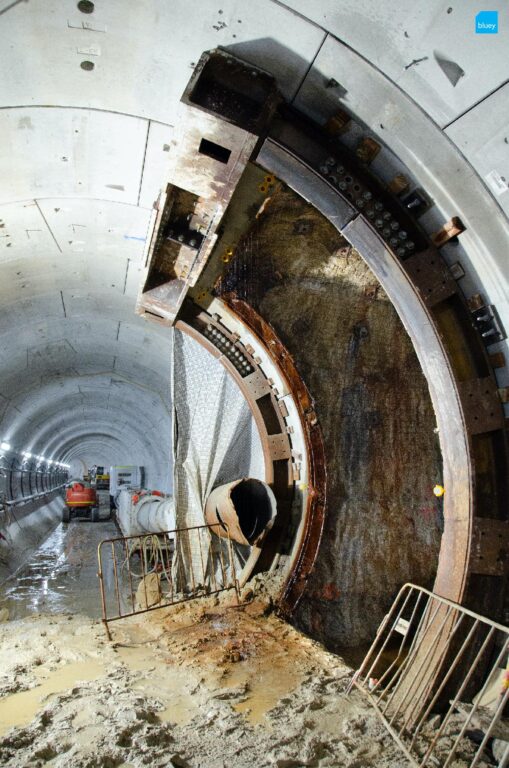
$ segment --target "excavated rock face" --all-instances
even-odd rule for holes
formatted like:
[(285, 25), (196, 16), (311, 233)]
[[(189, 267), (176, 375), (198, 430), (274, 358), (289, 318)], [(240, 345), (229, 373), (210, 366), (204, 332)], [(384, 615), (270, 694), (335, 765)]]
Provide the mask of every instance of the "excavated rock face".
[(297, 367), (314, 398), (326, 448), (328, 483), (326, 525), (317, 563), (296, 616), (297, 625), (333, 647), (359, 644), (371, 637), (398, 588), (408, 579), (423, 585), (432, 584), (436, 569), (442, 525), (441, 504), (433, 496), (432, 487), (441, 474), (441, 460), (435, 428), (435, 419), (426, 384), (411, 343), (391, 303), (361, 257), (320, 214), (286, 188), (279, 188), (251, 231), (245, 237), (222, 287), (249, 301), (266, 321), (270, 322), (294, 358)]

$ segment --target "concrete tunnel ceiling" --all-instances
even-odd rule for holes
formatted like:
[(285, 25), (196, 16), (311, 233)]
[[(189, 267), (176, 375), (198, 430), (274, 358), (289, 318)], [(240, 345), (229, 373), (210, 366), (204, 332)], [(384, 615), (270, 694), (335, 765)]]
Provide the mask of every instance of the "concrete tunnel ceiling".
[[(180, 97), (202, 52), (220, 46), (274, 74), (286, 100), (321, 124), (341, 106), (356, 117), (357, 125), (345, 140), (353, 147), (364, 130), (384, 146), (371, 167), (387, 183), (398, 171), (407, 173), (435, 202), (419, 221), (431, 233), (452, 217), (459, 215), (466, 228), (458, 243), (441, 249), (449, 265), (459, 261), (465, 273), (460, 285), (467, 296), (480, 291), (495, 306), (504, 325), (509, 326), (509, 294), (507, 281), (509, 145), (505, 133), (508, 116), (505, 11), (499, 2), (501, 32), (498, 36), (474, 35), (474, 20), (479, 7), (469, 0), (459, 6), (440, 0), (413, 3), (333, 0), (278, 2), (199, 2), (199, 12), (190, 15), (188, 2), (97, 2), (92, 13), (82, 13), (75, 2), (0, 2), (0, 62), (3, 74), (0, 99), (0, 439), (58, 460), (131, 460), (155, 468), (147, 481), (169, 486), (170, 340), (168, 331), (133, 315), (153, 203), (166, 180)], [(507, 367), (497, 371), (499, 387), (508, 385)], [(506, 349), (503, 341), (491, 351)]]

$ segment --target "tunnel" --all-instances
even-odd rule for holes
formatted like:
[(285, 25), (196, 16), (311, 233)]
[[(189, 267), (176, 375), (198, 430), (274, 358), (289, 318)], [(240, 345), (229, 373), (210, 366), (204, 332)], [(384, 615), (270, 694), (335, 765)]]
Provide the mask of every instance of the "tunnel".
[[(507, 714), (508, 532), (508, 250), (507, 19), (502, 3), (484, 11), (472, 2), (341, 0), (197, 3), (1, 0), (2, 78), (0, 93), (0, 627), (4, 672), (0, 682), (0, 765), (19, 766), (313, 766), (506, 765), (509, 757)], [(420, 742), (427, 727), (437, 735), (428, 754)], [(506, 669), (501, 698), (488, 699)], [(372, 705), (381, 691), (382, 712)]]

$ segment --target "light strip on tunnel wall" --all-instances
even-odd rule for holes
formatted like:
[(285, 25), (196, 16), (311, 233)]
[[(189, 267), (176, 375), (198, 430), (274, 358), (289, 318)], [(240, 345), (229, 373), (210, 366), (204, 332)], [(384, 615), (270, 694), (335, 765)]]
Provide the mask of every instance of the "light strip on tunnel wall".
[(12, 445), (7, 441), (0, 441), (0, 450), (5, 451), (12, 451), (21, 455), (25, 459), (29, 459), (33, 458), (40, 462), (45, 462), (51, 469), (51, 466), (63, 468), (70, 469), (70, 465), (53, 459), (48, 459), (41, 455), (36, 455), (27, 450), (21, 451), (12, 448)]

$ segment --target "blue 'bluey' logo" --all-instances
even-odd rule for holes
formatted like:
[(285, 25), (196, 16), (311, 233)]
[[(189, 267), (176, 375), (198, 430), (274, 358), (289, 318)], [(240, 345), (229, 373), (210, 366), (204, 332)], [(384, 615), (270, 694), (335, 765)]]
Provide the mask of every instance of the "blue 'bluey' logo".
[(475, 30), (476, 34), (494, 34), (498, 33), (498, 11), (481, 11), (476, 15), (475, 22)]

